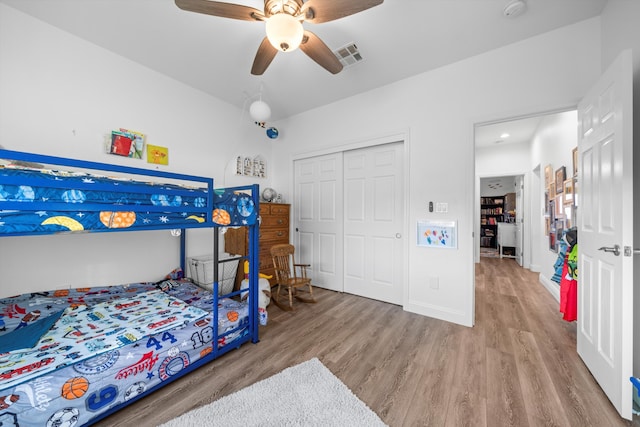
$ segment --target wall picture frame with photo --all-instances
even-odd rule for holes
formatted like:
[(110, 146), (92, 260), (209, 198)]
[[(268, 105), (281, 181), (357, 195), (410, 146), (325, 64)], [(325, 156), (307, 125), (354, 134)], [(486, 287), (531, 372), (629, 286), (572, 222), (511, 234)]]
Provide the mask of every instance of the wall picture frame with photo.
[(547, 164), (549, 165), (545, 166), (544, 171), (545, 187), (547, 187), (552, 184), (554, 175), (553, 168), (551, 164)]
[(560, 194), (556, 196), (554, 200), (555, 204), (555, 215), (557, 219), (563, 215), (564, 215), (564, 210), (563, 205), (564, 207), (563, 200), (563, 196), (564, 195)]
[(544, 197), (544, 215), (547, 216), (549, 215), (549, 204), (550, 198), (549, 191), (548, 187), (546, 192), (545, 190)]
[(558, 253), (559, 247), (563, 237), (563, 233), (565, 229), (565, 222), (563, 219), (559, 219), (556, 221), (555, 230), (555, 243), (556, 247), (554, 252)]
[(573, 204), (573, 196), (574, 190), (573, 192), (574, 178), (570, 178), (564, 181), (563, 200), (563, 204), (565, 205), (569, 205)]
[(564, 188), (564, 182), (566, 179), (566, 170), (565, 166), (562, 166), (556, 170), (555, 175), (555, 184), (556, 194), (559, 194), (563, 192)]
[(545, 236), (548, 236), (550, 232), (551, 228), (551, 218), (549, 217), (545, 217)]
[(578, 173), (578, 147), (575, 147), (572, 151), (572, 175), (573, 177), (577, 177)]

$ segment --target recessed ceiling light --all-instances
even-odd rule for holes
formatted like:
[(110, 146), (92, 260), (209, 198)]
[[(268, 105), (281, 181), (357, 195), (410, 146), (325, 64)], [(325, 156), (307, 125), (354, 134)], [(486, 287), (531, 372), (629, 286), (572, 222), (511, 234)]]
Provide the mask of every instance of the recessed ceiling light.
[(504, 133), (500, 135), (500, 138), (508, 138), (510, 135), (508, 133)]

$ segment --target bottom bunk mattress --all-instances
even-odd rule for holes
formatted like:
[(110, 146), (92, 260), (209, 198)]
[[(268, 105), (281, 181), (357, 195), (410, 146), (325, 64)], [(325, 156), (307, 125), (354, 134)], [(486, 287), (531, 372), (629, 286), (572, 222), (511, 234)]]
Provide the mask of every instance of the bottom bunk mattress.
[[(0, 300), (0, 425), (31, 426), (72, 426), (88, 424), (114, 408), (181, 374), (197, 361), (211, 356), (214, 331), (212, 320), (214, 294), (187, 281), (167, 281), (160, 284), (144, 283), (107, 287), (98, 287), (25, 294)], [(249, 334), (248, 305), (235, 300), (225, 298), (218, 300), (218, 348), (243, 343)]]

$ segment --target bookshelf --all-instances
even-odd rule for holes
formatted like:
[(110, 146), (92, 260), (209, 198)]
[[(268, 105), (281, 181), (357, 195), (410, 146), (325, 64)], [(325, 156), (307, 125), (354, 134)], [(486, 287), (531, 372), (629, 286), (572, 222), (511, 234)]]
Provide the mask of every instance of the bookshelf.
[(504, 204), (505, 200), (504, 196), (497, 196), (493, 197), (481, 197), (481, 202), (480, 247), (497, 248), (497, 240), (498, 228), (497, 224), (504, 221)]

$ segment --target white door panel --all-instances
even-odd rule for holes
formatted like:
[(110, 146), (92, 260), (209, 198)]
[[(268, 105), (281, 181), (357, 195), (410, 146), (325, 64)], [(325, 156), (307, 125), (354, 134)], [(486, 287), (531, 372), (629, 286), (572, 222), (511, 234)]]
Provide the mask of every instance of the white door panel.
[(342, 200), (342, 153), (338, 153), (329, 155), (295, 161), (294, 165), (295, 175), (294, 212), (294, 234), (293, 241), (296, 248), (298, 262), (312, 265), (307, 271), (312, 279), (312, 285), (343, 292), (343, 276), (342, 209), (340, 205)]
[(326, 278), (331, 277), (335, 277), (337, 272), (335, 254), (335, 250), (338, 245), (337, 242), (337, 236), (333, 233), (329, 234), (323, 233), (319, 233), (318, 237), (319, 241), (318, 243), (319, 257), (318, 273)]
[(623, 418), (632, 419), (632, 386), (629, 379), (633, 372), (633, 257), (624, 253), (624, 247), (633, 248), (632, 100), (632, 76), (631, 53), (627, 50), (616, 60), (580, 104), (578, 110), (579, 125), (578, 146), (579, 167), (578, 174), (579, 189), (578, 226), (579, 245), (578, 270), (578, 315), (577, 344), (578, 352), (612, 403)]
[(344, 288), (346, 292), (397, 304), (402, 304), (402, 286), (403, 282), (402, 267), (403, 194), (402, 177), (402, 142), (344, 152), (345, 210), (344, 232), (345, 240), (345, 273)]

